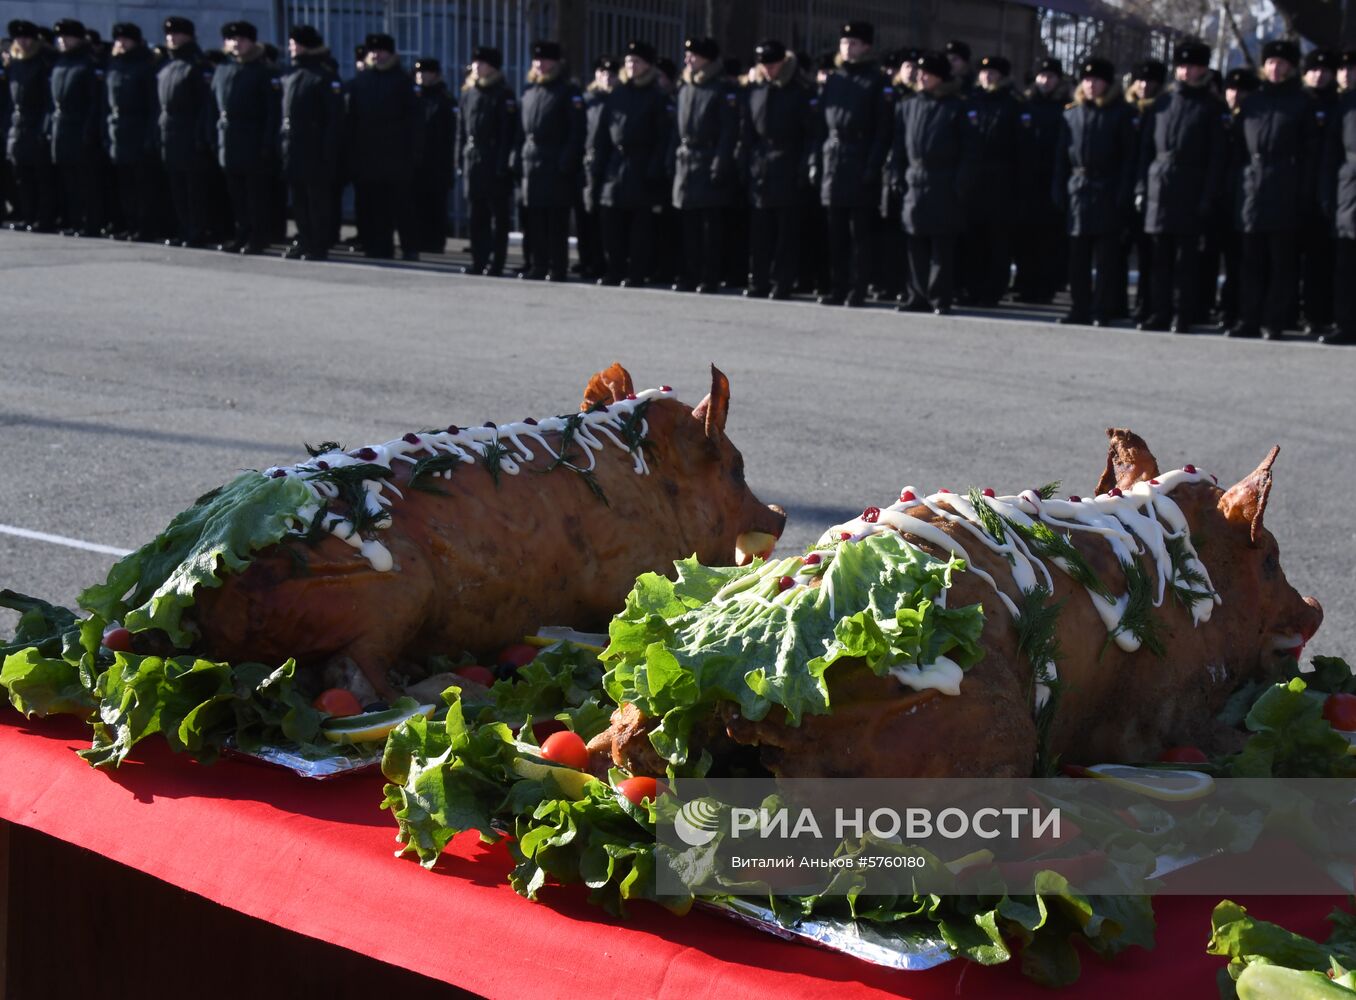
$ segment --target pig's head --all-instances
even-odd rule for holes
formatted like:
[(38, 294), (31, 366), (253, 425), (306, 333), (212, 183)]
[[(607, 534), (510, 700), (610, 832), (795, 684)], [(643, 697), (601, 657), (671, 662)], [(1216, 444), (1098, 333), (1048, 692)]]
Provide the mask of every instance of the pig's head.
[[(1226, 490), (1206, 481), (1179, 486), (1170, 494), (1187, 518), (1194, 546), (1223, 602), (1210, 620), (1249, 661), (1255, 653), (1257, 663), (1267, 675), (1275, 674), (1282, 659), (1298, 655), (1322, 622), (1323, 612), (1316, 598), (1301, 596), (1287, 581), (1280, 564), (1277, 540), (1263, 523), (1273, 480), (1272, 468), (1280, 449), (1275, 446), (1255, 470)], [(1109, 429), (1110, 444), (1107, 467), (1099, 484), (1099, 492), (1118, 485), (1122, 490), (1159, 475), (1158, 466), (1144, 441), (1126, 429)]]
[[(726, 563), (734, 556), (741, 564), (756, 555), (768, 556), (782, 532), (786, 516), (782, 508), (763, 504), (746, 485), (743, 456), (724, 433), (729, 406), (729, 379), (713, 366), (711, 392), (694, 408), (671, 398), (653, 400), (645, 414), (649, 427), (645, 452), (652, 476), (656, 477), (679, 527), (704, 523), (708, 530), (702, 533), (720, 537), (724, 552), (697, 552), (702, 561)], [(623, 399), (635, 390), (630, 374), (617, 363), (591, 379), (582, 406)]]

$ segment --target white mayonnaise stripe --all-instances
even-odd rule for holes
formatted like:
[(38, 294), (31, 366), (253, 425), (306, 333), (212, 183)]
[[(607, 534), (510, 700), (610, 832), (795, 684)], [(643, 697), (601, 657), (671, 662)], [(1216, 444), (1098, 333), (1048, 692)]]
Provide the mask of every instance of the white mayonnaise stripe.
[(121, 557), (128, 555), (132, 551), (64, 536), (7, 525), (0, 524), (0, 533), (30, 540), (44, 542), (81, 550)]
[[(564, 432), (573, 424), (572, 442), (581, 450), (588, 463), (579, 469), (587, 473), (596, 469), (596, 453), (606, 446), (604, 438), (633, 455), (635, 474), (646, 475), (649, 471), (642, 448), (630, 449), (619, 435), (636, 410), (651, 400), (671, 397), (673, 390), (665, 385), (578, 415), (468, 428), (450, 427), (443, 431), (410, 433), (394, 441), (346, 451), (329, 451), (294, 466), (273, 466), (261, 474), (272, 477), (299, 477), (317, 501), (301, 508), (299, 530), (304, 530), (326, 500), (336, 499), (340, 490), (332, 483), (309, 478), (319, 472), (367, 463), (391, 469), (397, 459), (413, 464), (418, 460), (410, 456), (424, 453), (429, 457), (452, 456), (466, 465), (487, 459), (493, 449), (500, 449), (497, 464), (501, 472), (516, 476), (522, 471), (519, 462), (530, 462), (536, 456), (523, 439), (534, 441), (553, 459), (561, 458), (542, 435)], [(394, 566), (392, 555), (379, 540), (362, 538), (350, 518), (329, 512), (323, 519), (321, 527), (358, 549), (376, 571), (390, 571)], [(400, 489), (385, 479), (364, 480), (364, 510), (378, 530), (389, 527), (391, 499), (386, 490), (403, 499)], [(638, 429), (641, 439), (648, 431), (648, 424), (643, 418)], [(451, 470), (437, 474), (450, 480)]]
[[(1168, 494), (1179, 485), (1203, 481), (1208, 475), (1189, 465), (1123, 491), (1117, 488), (1096, 497), (1044, 500), (1031, 489), (1014, 496), (994, 496), (987, 490), (980, 499), (1000, 518), (1029, 529), (1038, 520), (1054, 529), (1086, 531), (1102, 536), (1120, 562), (1127, 563), (1148, 552), (1158, 578), (1154, 606), (1161, 606), (1169, 587), (1182, 583), (1181, 571), (1199, 573), (1208, 593), (1190, 606), (1194, 625), (1208, 621), (1214, 606), (1222, 602), (1191, 542), (1186, 516)], [(973, 565), (964, 548), (935, 524), (904, 513), (911, 507), (924, 507), (942, 521), (956, 524), (1004, 560), (1018, 590), (1025, 593), (1037, 584), (1037, 574), (1053, 590), (1049, 571), (1025, 540), (1008, 526), (1003, 542), (989, 534), (969, 498), (944, 490), (926, 497), (909, 488), (901, 492), (901, 500), (886, 508), (868, 508), (860, 517), (832, 528), (821, 537), (820, 544), (857, 541), (866, 536), (889, 530), (910, 534), (966, 561), (968, 569), (990, 585), (1015, 620), (1019, 610), (990, 574)], [(1130, 595), (1107, 599), (1088, 588), (1091, 601), (1117, 645), (1130, 653), (1140, 648), (1140, 639), (1122, 627)], [(1049, 696), (1049, 686), (1041, 681), (1055, 679), (1055, 663), (1037, 665), (1036, 705), (1038, 709)], [(1168, 542), (1180, 542), (1183, 567), (1174, 566)], [(1066, 574), (1071, 569), (1060, 557), (1050, 559)]]

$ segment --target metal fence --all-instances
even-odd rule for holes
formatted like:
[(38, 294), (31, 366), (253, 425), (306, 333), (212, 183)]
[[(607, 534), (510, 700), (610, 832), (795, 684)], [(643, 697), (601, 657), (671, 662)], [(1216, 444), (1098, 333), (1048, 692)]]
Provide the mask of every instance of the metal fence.
[(585, 4), (584, 45), (583, 58), (579, 65), (586, 66), (603, 54), (620, 55), (630, 40), (642, 40), (655, 46), (660, 55), (676, 59), (681, 56), (685, 39), (690, 36), (704, 34), (708, 29), (708, 5), (702, 0), (593, 0)]
[(848, 5), (839, 0), (764, 0), (762, 35), (776, 38), (796, 50), (813, 54), (836, 50), (844, 22), (848, 17), (870, 21), (875, 27), (879, 45), (887, 47), (913, 43), (923, 29), (930, 5), (923, 0), (858, 0)]

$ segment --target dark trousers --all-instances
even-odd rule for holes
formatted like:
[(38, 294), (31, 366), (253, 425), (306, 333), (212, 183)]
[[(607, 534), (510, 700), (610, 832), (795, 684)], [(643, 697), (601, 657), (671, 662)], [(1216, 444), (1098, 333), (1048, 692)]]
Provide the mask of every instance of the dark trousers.
[(1231, 326), (1237, 321), (1239, 311), (1241, 272), (1241, 234), (1232, 229), (1220, 236), (1220, 253), (1223, 267), (1224, 279), (1219, 292), (1219, 317), (1222, 325)]
[(549, 276), (558, 281), (566, 280), (568, 273), (569, 249), (569, 207), (529, 207), (524, 210), (525, 220), (525, 239), (529, 239), (532, 247), (532, 268), (529, 274), (538, 278)]
[(835, 297), (845, 297), (851, 294), (864, 298), (867, 288), (876, 214), (872, 207), (843, 207), (831, 206), (827, 208), (830, 264), (832, 279), (832, 291)]
[(1067, 273), (1067, 240), (1063, 218), (1050, 219), (1019, 226), (1014, 235), (1014, 252), (1016, 267), (1015, 289), (1020, 300), (1035, 303), (1049, 303), (1063, 284)]
[(644, 284), (649, 275), (653, 258), (655, 214), (648, 205), (636, 209), (604, 207), (602, 211), (603, 231), (607, 260), (607, 280), (614, 282), (625, 279), (636, 285)]
[(85, 235), (96, 235), (102, 227), (104, 219), (103, 204), (103, 182), (97, 157), (92, 150), (90, 155), (73, 164), (62, 165), (59, 169), (64, 196), (65, 212), (64, 223), (67, 229), (75, 230)]
[(800, 226), (804, 213), (800, 205), (776, 208), (755, 208), (751, 210), (750, 231), (750, 267), (747, 286), (755, 293), (768, 292), (770, 280), (772, 292), (790, 294), (794, 291), (798, 268), (799, 238)]
[(195, 168), (171, 169), (167, 173), (176, 221), (178, 238), (183, 242), (194, 244), (202, 242), (205, 222), (203, 203), (203, 172)]
[(331, 214), (334, 202), (331, 184), (322, 178), (289, 181), (289, 189), (293, 215), (297, 225), (298, 245), (302, 253), (309, 259), (325, 259), (331, 240), (333, 224)]
[(1011, 226), (1005, 222), (989, 221), (967, 230), (963, 254), (965, 261), (963, 279), (968, 297), (974, 304), (982, 306), (995, 306), (1007, 291), (1010, 275), (1011, 251)]
[(1199, 259), (1201, 238), (1196, 235), (1178, 234), (1154, 234), (1152, 238), (1153, 273), (1150, 282), (1151, 305), (1149, 318), (1166, 324), (1175, 318), (1186, 324), (1197, 322), (1200, 317), (1199, 297), (1200, 293)]
[(680, 281), (684, 285), (700, 284), (718, 290), (722, 284), (722, 257), (723, 215), (729, 209), (721, 208), (696, 208), (680, 210), (682, 224), (684, 257)]
[(896, 301), (906, 294), (908, 289), (908, 260), (907, 237), (900, 218), (900, 212), (893, 207), (890, 214), (877, 220), (876, 246), (877, 250), (872, 282), (875, 287), (878, 301)]
[(226, 180), (233, 216), (234, 238), (237, 243), (255, 250), (265, 249), (270, 243), (273, 229), (275, 189), (273, 173), (261, 171), (231, 171), (226, 173)]
[(1334, 240), (1327, 220), (1321, 218), (1307, 222), (1303, 229), (1299, 247), (1302, 258), (1300, 270), (1300, 303), (1306, 322), (1311, 326), (1320, 328), (1329, 326), (1333, 321), (1334, 269)]
[(1347, 239), (1339, 238), (1334, 241), (1335, 281), (1334, 318), (1338, 328), (1349, 339), (1356, 339), (1356, 239)]
[(503, 191), (494, 193), (490, 196), (469, 199), (469, 222), (472, 262), (474, 268), (500, 274), (506, 262), (511, 209), (511, 189), (506, 185)]
[(429, 253), (444, 253), (446, 246), (448, 212), (447, 207), (451, 184), (448, 180), (438, 177), (431, 178), (423, 177), (416, 180), (416, 222), (419, 234), (419, 251)]
[(409, 179), (396, 180), (370, 180), (355, 183), (358, 224), (365, 256), (374, 259), (389, 259), (394, 256), (395, 232), (399, 232), (403, 256), (418, 258), (418, 234), (414, 219), (412, 186)]
[(1243, 233), (1242, 238), (1242, 255), (1240, 285), (1240, 322), (1247, 327), (1263, 326), (1278, 332), (1284, 329), (1292, 315), (1296, 289), (1298, 232), (1293, 230), (1270, 233)]
[(600, 226), (600, 216), (597, 211), (588, 212), (582, 190), (576, 194), (572, 209), (574, 217), (579, 262), (578, 267), (580, 274), (586, 278), (600, 278), (605, 272), (605, 263)]
[(160, 228), (160, 213), (159, 172), (151, 161), (131, 164), (120, 164), (116, 166), (118, 200), (121, 208), (123, 226), (133, 237), (150, 238), (158, 235)]
[(13, 170), (17, 204), (17, 220), (33, 228), (50, 229), (55, 226), (57, 201), (52, 168), (46, 164), (15, 164)]
[(829, 250), (827, 210), (816, 202), (802, 206), (802, 228), (805, 236), (798, 275), (802, 285), (818, 294), (828, 294), (832, 286), (832, 273)]
[(1077, 318), (1088, 318), (1108, 322), (1112, 317), (1118, 272), (1120, 238), (1118, 233), (1070, 236), (1069, 245), (1069, 281), (1071, 300), (1071, 315)]
[(956, 248), (956, 236), (952, 234), (927, 235), (911, 233), (908, 238), (908, 263), (909, 305), (921, 305), (925, 303), (934, 309), (949, 309), (953, 299), (953, 279)]

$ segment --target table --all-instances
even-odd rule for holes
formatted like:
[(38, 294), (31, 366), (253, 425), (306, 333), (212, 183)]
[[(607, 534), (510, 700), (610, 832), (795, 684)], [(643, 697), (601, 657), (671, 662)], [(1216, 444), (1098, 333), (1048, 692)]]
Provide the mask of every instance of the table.
[[(1014, 963), (989, 969), (958, 961), (922, 973), (893, 971), (754, 931), (715, 914), (695, 912), (681, 919), (647, 903), (621, 921), (590, 905), (574, 887), (548, 887), (536, 904), (516, 896), (504, 881), (511, 862), (503, 845), (482, 845), (474, 835), (458, 837), (433, 872), (393, 856), (395, 824), (381, 809), (381, 776), (363, 773), (320, 782), (239, 758), (202, 766), (149, 738), (115, 774), (94, 771), (72, 752), (87, 744), (85, 726), (71, 718), (27, 721), (7, 707), (0, 712), (0, 847), (7, 848), (7, 971), (10, 996), (29, 996), (36, 983), (74, 985), (81, 951), (68, 943), (72, 937), (97, 950), (117, 926), (132, 954), (120, 974), (161, 984), (167, 994), (145, 988), (142, 998), (169, 994), (170, 969), (195, 977), (188, 995), (213, 995), (210, 986), (230, 978), (235, 996), (252, 958), (281, 995), (373, 996), (364, 983), (381, 982), (383, 996), (459, 996), (464, 991), (504, 1000), (541, 996), (716, 998), (744, 997), (1049, 997), (1058, 995), (1024, 981)], [(1159, 928), (1154, 952), (1133, 949), (1109, 963), (1085, 952), (1083, 978), (1073, 996), (1133, 997), (1171, 989), (1171, 995), (1210, 998), (1222, 960), (1204, 954), (1215, 898), (1176, 897), (1156, 901)], [(1252, 913), (1311, 936), (1325, 936), (1324, 918), (1340, 898), (1239, 897)], [(92, 958), (102, 995), (119, 995), (106, 958)], [(328, 992), (322, 980), (344, 986)]]

